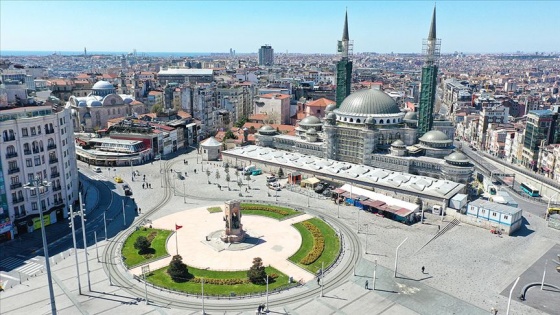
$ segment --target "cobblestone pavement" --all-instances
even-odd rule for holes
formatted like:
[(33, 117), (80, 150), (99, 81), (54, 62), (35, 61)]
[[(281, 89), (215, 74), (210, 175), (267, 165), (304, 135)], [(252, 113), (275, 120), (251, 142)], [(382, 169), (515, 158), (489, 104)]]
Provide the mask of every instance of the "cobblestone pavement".
[[(172, 161), (164, 161), (133, 167), (141, 174), (132, 182), (132, 171), (130, 167), (117, 168), (116, 174), (122, 176), (132, 187), (135, 200), (140, 208), (148, 209), (157, 205), (163, 192), (160, 180), (160, 163), (173, 163), (171, 168), (175, 171), (187, 172), (186, 179), (175, 179), (176, 195), (166, 207), (149, 218), (145, 218), (141, 213), (136, 222), (146, 219), (152, 220), (186, 209), (222, 205), (224, 200), (238, 198), (240, 193), (246, 198), (262, 201), (283, 201), (300, 205), (303, 210), (309, 205), (333, 216), (339, 215), (344, 223), (357, 229), (359, 220), (359, 234), (364, 250), (361, 265), (365, 274), (370, 274), (375, 260), (379, 266), (379, 283), (401, 283), (405, 285), (385, 291), (363, 290), (362, 278), (353, 278), (335, 290), (326, 293), (326, 297), (316, 299), (300, 305), (287, 305), (276, 312), (294, 314), (327, 314), (332, 313), (363, 314), (449, 314), (452, 309), (458, 309), (455, 303), (461, 300), (478, 307), (476, 313), (496, 307), (500, 313), (505, 313), (507, 297), (500, 294), (521, 274), (560, 241), (560, 232), (546, 227), (545, 220), (528, 214), (525, 218), (526, 227), (521, 236), (499, 237), (486, 230), (463, 224), (454, 227), (422, 248), (441, 229), (450, 221), (427, 214), (426, 224), (405, 225), (347, 206), (338, 206), (327, 200), (312, 198), (286, 190), (278, 191), (278, 198), (273, 191), (266, 189), (265, 175), (253, 177), (249, 183), (243, 178), (243, 186), (238, 186), (234, 169), (230, 168), (230, 190), (228, 190), (223, 167), (217, 162), (197, 164), (196, 153), (181, 154)], [(100, 269), (94, 281), (106, 292), (114, 292), (123, 296), (108, 297), (100, 292), (92, 293), (79, 299), (83, 306), (91, 307), (88, 313), (99, 313), (115, 311), (108, 306), (118, 302), (135, 301), (117, 288), (109, 286)], [(430, 292), (450, 301), (448, 310), (421, 309), (417, 304), (407, 304), (416, 299), (430, 297)], [(132, 308), (123, 304), (119, 308), (125, 313), (181, 313), (164, 307), (155, 308), (139, 304)], [(510, 314), (540, 314), (544, 312), (513, 299)], [(398, 269), (400, 277), (395, 281), (390, 277), (395, 261), (395, 248), (408, 236), (408, 240), (400, 247)], [(54, 270), (62, 282), (75, 282), (71, 265), (60, 271)], [(43, 304), (48, 303), (47, 290), (34, 290), (35, 294), (42, 299)], [(144, 174), (152, 189), (142, 188)], [(70, 300), (66, 299), (68, 310), (77, 310)], [(211, 170), (212, 174), (208, 177), (202, 168)], [(10, 290), (23, 290), (24, 286), (17, 286)], [(417, 290), (409, 288), (421, 288), (421, 294), (413, 294)], [(94, 302), (106, 298), (107, 304)], [(64, 300), (63, 293), (56, 290), (60, 298)], [(220, 173), (219, 180), (214, 176), (218, 169)], [(550, 283), (558, 282), (550, 275)], [(75, 288), (76, 284), (65, 284), (69, 287)], [(421, 271), (421, 266), (425, 266), (425, 275)], [(43, 305), (44, 312), (48, 312), (48, 307)], [(13, 310), (6, 314), (18, 314)], [(519, 282), (518, 289), (524, 285)]]

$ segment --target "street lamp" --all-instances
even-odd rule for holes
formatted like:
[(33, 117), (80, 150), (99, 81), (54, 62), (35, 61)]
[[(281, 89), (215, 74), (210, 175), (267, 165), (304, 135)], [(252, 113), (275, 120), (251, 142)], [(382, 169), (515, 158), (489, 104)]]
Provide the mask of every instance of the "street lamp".
[(41, 223), (41, 230), (42, 236), (43, 248), (45, 259), (45, 263), (47, 274), (48, 283), (50, 299), (51, 308), (51, 312), (53, 315), (57, 314), (54, 292), (52, 282), (52, 278), (49, 259), (48, 250), (48, 245), (46, 237), (43, 215), (43, 210), (40, 197), (41, 193), (41, 188), (45, 189), (52, 185), (51, 183), (34, 177), (30, 182), (23, 186), (26, 189), (35, 190), (37, 193), (37, 198), (38, 202), (40, 219)]
[(75, 229), (74, 222), (74, 217), (78, 214), (74, 214), (72, 205), (69, 205), (70, 213), (70, 218), (69, 218), (72, 231), (72, 235), (74, 248), (75, 258), (76, 267), (78, 284), (79, 293), (80, 295), (82, 294), (81, 289), (81, 285), (79, 267), (78, 257), (76, 241)]
[(396, 250), (395, 262), (394, 275), (395, 279), (397, 275), (398, 254), (399, 248), (405, 243), (408, 238), (407, 236), (397, 247)]

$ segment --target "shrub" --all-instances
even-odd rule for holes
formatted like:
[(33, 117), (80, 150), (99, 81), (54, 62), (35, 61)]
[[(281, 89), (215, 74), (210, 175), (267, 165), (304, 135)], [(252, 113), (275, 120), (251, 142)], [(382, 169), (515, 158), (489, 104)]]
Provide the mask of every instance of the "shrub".
[(151, 246), (151, 242), (154, 240), (158, 233), (157, 231), (153, 231), (146, 237), (147, 239), (150, 243)]
[(257, 257), (253, 259), (253, 264), (247, 273), (247, 276), (250, 282), (254, 284), (265, 284), (266, 282), (266, 273), (265, 268), (260, 257)]
[(182, 257), (179, 255), (175, 255), (172, 259), (167, 270), (167, 272), (170, 276), (173, 281), (178, 282), (184, 282), (188, 280), (189, 279), (189, 275), (187, 267), (187, 265), (182, 262)]
[(139, 236), (136, 240), (134, 244), (134, 248), (138, 250), (140, 255), (141, 254), (146, 253), (149, 249), (151, 245), (151, 242), (144, 236)]
[(310, 222), (305, 221), (301, 224), (312, 234), (313, 238), (313, 248), (304, 258), (299, 262), (305, 265), (309, 265), (315, 262), (322, 254), (325, 246), (325, 242), (324, 237), (320, 229)]
[[(233, 285), (248, 284), (250, 279), (246, 278), (240, 278), (220, 279), (208, 278), (204, 278), (204, 282), (205, 284), (224, 285)], [(198, 283), (202, 283), (202, 278), (196, 277), (192, 279), (191, 278), (190, 282)]]
[(270, 205), (250, 204), (241, 204), (241, 210), (255, 210), (266, 211), (275, 213), (279, 214), (283, 216), (287, 216), (291, 214), (291, 213), (296, 211), (288, 208), (279, 207)]

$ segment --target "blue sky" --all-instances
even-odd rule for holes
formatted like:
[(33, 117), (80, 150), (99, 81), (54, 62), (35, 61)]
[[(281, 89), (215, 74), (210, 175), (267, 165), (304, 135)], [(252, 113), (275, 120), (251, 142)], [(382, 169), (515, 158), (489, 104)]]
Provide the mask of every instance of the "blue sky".
[[(434, 1), (178, 1), (45, 1), (41, 2), (1, 0), (0, 5), (0, 50), (69, 51), (81, 51), (85, 47), (90, 51), (119, 51), (130, 52), (135, 48), (140, 52), (226, 52), (233, 47), (238, 53), (257, 52), (259, 45), (269, 44), (278, 52), (335, 53), (337, 40), (341, 37), (345, 11), (348, 7), (350, 37), (354, 42), (354, 52), (376, 52), (380, 53), (401, 52), (421, 53), (423, 39), (427, 37)], [(437, 6), (437, 36), (442, 39), (442, 52), (490, 53), (523, 51), (528, 52), (560, 52), (560, 19), (556, 16), (560, 10), (560, 1), (438, 1)]]

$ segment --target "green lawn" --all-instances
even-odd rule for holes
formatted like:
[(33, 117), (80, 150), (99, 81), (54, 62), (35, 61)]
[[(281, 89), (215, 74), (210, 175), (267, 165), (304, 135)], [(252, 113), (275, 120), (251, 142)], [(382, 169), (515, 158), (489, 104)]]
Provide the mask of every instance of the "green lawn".
[[(181, 283), (177, 283), (172, 280), (167, 273), (167, 267), (152, 271), (147, 280), (154, 285), (189, 293), (194, 294), (201, 294), (201, 284), (189, 281)], [(256, 285), (251, 283), (234, 285), (217, 285), (204, 283), (204, 293), (210, 295), (229, 295), (233, 292), (237, 295), (262, 292), (266, 292), (266, 285)], [(198, 269), (192, 267), (188, 267), (188, 271), (192, 276), (200, 278), (227, 279), (231, 279), (238, 278), (243, 279), (247, 277), (247, 271), (218, 271)], [(278, 275), (277, 279), (269, 281), (269, 290), (288, 285), (288, 276), (271, 267), (266, 267), (266, 271), (269, 275), (274, 273)]]
[(245, 203), (241, 203), (241, 209), (243, 214), (250, 215), (259, 215), (268, 217), (279, 220), (287, 217), (296, 215), (301, 213), (300, 212), (290, 208), (276, 206), (272, 205), (260, 204)]
[[(156, 259), (163, 256), (167, 255), (166, 247), (165, 247), (168, 236), (172, 233), (172, 231), (146, 228), (141, 228), (130, 235), (125, 242), (122, 249), (122, 254), (125, 258), (124, 262), (127, 267), (135, 266), (144, 262), (150, 259)], [(138, 254), (138, 250), (134, 248), (134, 243), (139, 236), (143, 236), (147, 237), (153, 232), (157, 232), (157, 234), (153, 240), (152, 239), (151, 247), (154, 251), (149, 255), (142, 255)]]
[(313, 218), (306, 221), (315, 225), (322, 233), (325, 239), (325, 246), (322, 254), (315, 262), (309, 265), (300, 264), (301, 259), (305, 257), (313, 248), (313, 235), (305, 228), (301, 222), (293, 225), (302, 235), (302, 244), (296, 253), (288, 259), (301, 267), (315, 274), (320, 269), (323, 262), (325, 267), (325, 268), (332, 264), (337, 257), (340, 250), (340, 241), (335, 232), (328, 224), (317, 218)]
[(221, 207), (211, 207), (207, 208), (207, 211), (210, 213), (214, 213), (221, 212), (223, 211)]

